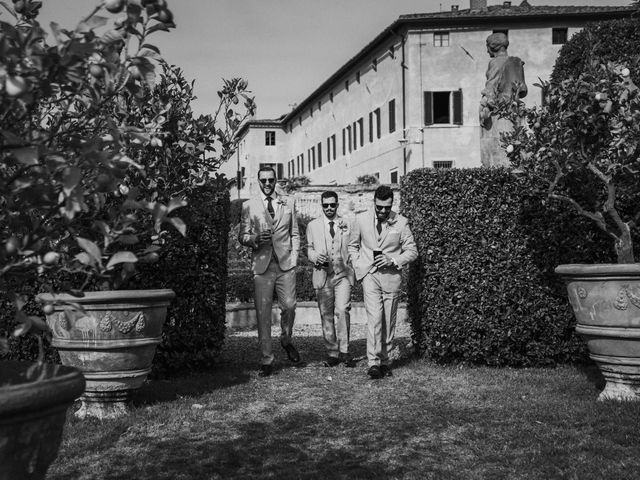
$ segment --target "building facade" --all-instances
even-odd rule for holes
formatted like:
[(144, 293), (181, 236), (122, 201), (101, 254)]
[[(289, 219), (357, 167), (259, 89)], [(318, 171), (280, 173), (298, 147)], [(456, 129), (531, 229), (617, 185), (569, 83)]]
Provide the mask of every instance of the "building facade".
[(508, 53), (523, 60), (529, 92), (524, 100), (529, 106), (541, 103), (541, 91), (532, 84), (549, 78), (561, 45), (588, 22), (631, 16), (632, 7), (532, 7), (526, 0), (516, 6), (509, 2), (488, 6), (485, 0), (471, 0), (468, 10), (453, 6), (450, 12), (403, 15), (382, 32), (290, 112), (275, 120), (249, 120), (239, 130), (239, 148), (233, 159), (225, 166), (227, 176), (238, 176), (240, 189), (236, 194), (244, 198), (257, 189), (256, 172), (261, 165), (267, 164), (275, 166), (279, 178), (308, 177), (313, 184), (349, 184), (366, 174), (377, 176), (382, 183), (397, 183), (402, 175), (415, 168), (464, 168), (480, 166), (480, 131), (478, 108), (489, 58), (484, 41), (493, 32), (506, 32), (510, 43)]

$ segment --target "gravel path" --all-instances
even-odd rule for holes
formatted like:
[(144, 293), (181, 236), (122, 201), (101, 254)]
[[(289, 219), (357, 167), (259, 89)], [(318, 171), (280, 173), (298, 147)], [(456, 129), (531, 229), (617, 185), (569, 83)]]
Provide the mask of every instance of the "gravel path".
[[(221, 354), (220, 360), (223, 365), (250, 366), (257, 367), (259, 358), (257, 330), (236, 330), (228, 329), (225, 340), (225, 345)], [(294, 324), (293, 341), (300, 353), (303, 363), (310, 366), (321, 366), (326, 357), (326, 352), (323, 342), (321, 324)], [(358, 366), (366, 367), (366, 332), (367, 326), (363, 324), (353, 324), (351, 328), (350, 352), (358, 362)], [(410, 326), (404, 322), (398, 322), (396, 329), (395, 342), (395, 348), (391, 356), (396, 359), (411, 355)], [(280, 328), (274, 325), (272, 332), (273, 351), (276, 358), (276, 366), (287, 362), (285, 353), (279, 345)]]

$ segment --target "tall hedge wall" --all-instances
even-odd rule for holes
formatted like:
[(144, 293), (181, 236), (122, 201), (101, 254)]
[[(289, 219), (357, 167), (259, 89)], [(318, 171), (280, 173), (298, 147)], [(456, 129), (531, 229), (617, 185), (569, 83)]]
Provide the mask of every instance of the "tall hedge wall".
[(583, 344), (574, 334), (574, 318), (567, 300), (564, 285), (552, 270), (560, 263), (614, 262), (606, 237), (596, 229), (560, 206), (545, 206), (543, 192), (527, 193), (534, 186), (502, 169), (436, 170), (411, 171), (402, 182), (402, 213), (409, 218), (418, 245), (419, 259), (410, 266), (408, 286), (408, 306), (414, 341), (427, 356), (438, 361), (517, 366), (541, 366), (585, 358)]
[(163, 332), (163, 339), (157, 350), (153, 363), (154, 375), (158, 376), (180, 371), (202, 369), (212, 365), (223, 346), (225, 327), (225, 307), (227, 268), (227, 253), (230, 206), (229, 193), (222, 181), (203, 186), (190, 193), (188, 206), (175, 211), (187, 224), (187, 234), (185, 238), (172, 229), (169, 245), (162, 252), (160, 262), (142, 266), (140, 275), (131, 288), (170, 288), (175, 291), (176, 297), (169, 309)]

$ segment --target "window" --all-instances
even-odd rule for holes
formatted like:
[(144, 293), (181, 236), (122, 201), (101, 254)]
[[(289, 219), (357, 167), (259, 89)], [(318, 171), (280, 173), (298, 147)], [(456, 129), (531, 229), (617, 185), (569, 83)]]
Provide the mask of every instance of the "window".
[(273, 146), (275, 145), (276, 133), (275, 131), (265, 131), (265, 145), (269, 146)]
[(380, 109), (378, 108), (374, 110), (374, 114), (376, 126), (376, 135), (378, 139), (381, 138), (381, 116)]
[(568, 34), (568, 29), (566, 28), (553, 28), (552, 31), (552, 44), (564, 44), (567, 42)]
[(389, 109), (389, 133), (393, 133), (394, 132), (396, 128), (395, 119), (395, 99), (391, 99), (393, 100), (390, 100), (388, 105)]
[(332, 153), (332, 157), (334, 161), (336, 158), (336, 138), (335, 134), (331, 136), (331, 143), (332, 149), (331, 147)]
[[(327, 149), (326, 147), (327, 155), (327, 163), (330, 163), (331, 161), (331, 139), (329, 136), (327, 139)], [(335, 161), (335, 158), (334, 159)]]
[(360, 83), (360, 71), (357, 71), (356, 74), (356, 79), (357, 83)]
[(392, 59), (396, 58), (395, 57), (395, 47), (396, 46), (393, 45), (389, 46), (389, 53)]
[(348, 91), (349, 91), (349, 80), (347, 80), (349, 79), (345, 80), (345, 90)]
[(353, 122), (352, 126), (353, 130), (353, 134), (352, 138), (353, 144), (353, 150), (357, 150), (358, 146), (357, 137), (357, 123), (355, 122)]
[(347, 131), (347, 139), (348, 151), (351, 152), (352, 150), (352, 137), (351, 126), (348, 126), (346, 127)]
[(462, 89), (456, 91), (432, 92), (428, 91), (424, 93), (424, 113), (425, 117), (424, 121), (425, 125), (440, 124), (447, 124), (462, 125)]
[(343, 156), (346, 155), (346, 128), (343, 128), (342, 131), (342, 154)]
[(318, 143), (316, 148), (317, 150), (317, 160), (318, 168), (322, 166), (322, 144), (320, 143)]
[(330, 102), (333, 102), (333, 92), (330, 92), (329, 96)]
[(372, 143), (374, 139), (373, 132), (373, 112), (370, 112), (369, 115), (369, 141)]
[(360, 145), (361, 147), (364, 146), (364, 121), (362, 117), (358, 120), (358, 127), (359, 133)]
[(391, 170), (390, 171), (389, 176), (391, 185), (392, 184), (397, 184), (398, 182), (398, 169), (396, 168)]
[(321, 107), (322, 105), (321, 101), (318, 101), (317, 107), (318, 111), (321, 111)]
[(434, 32), (433, 37), (433, 46), (436, 47), (445, 47), (449, 46), (449, 32)]
[(372, 61), (372, 67), (374, 71), (377, 71), (378, 63), (378, 59), (376, 58), (375, 57)]
[(313, 107), (312, 105), (309, 109), (309, 116), (312, 117), (313, 117)]
[(453, 166), (453, 161), (451, 160), (434, 160), (433, 163), (433, 168), (438, 169), (451, 169)]

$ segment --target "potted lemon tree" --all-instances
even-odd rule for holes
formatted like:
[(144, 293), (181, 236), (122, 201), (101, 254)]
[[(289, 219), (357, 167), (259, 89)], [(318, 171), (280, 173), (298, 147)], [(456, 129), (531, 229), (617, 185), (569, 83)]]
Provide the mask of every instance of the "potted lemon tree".
[[(49, 331), (47, 326), (39, 317), (28, 313), (23, 286), (45, 276), (55, 278), (52, 291), (66, 291), (81, 299), (89, 278), (110, 278), (123, 281), (134, 272), (135, 264), (160, 247), (159, 237), (166, 224), (182, 229), (181, 222), (170, 213), (185, 202), (179, 199), (164, 204), (126, 191), (121, 182), (131, 171), (144, 174), (144, 167), (128, 155), (131, 145), (143, 147), (151, 143), (155, 131), (161, 127), (161, 112), (156, 112), (144, 128), (130, 124), (118, 114), (123, 95), (141, 99), (153, 80), (157, 49), (145, 39), (156, 30), (168, 30), (173, 24), (165, 2), (108, 1), (99, 5), (71, 31), (52, 25), (54, 44), (50, 46), (37, 20), (41, 2), (32, 0), (13, 1), (13, 9), (4, 1), (0, 30), (0, 296), (13, 307), (13, 337), (35, 330)], [(5, 437), (0, 439), (0, 476), (4, 478), (42, 478), (59, 445), (67, 407), (84, 391), (85, 379), (76, 369), (45, 363), (42, 350), (35, 364), (0, 361), (0, 429)], [(65, 303), (77, 318), (83, 307), (77, 302)], [(4, 354), (9, 348), (9, 339), (0, 337), (0, 349)], [(43, 312), (54, 314), (53, 302), (43, 302)], [(110, 25), (108, 15), (122, 15)]]
[(586, 58), (580, 73), (552, 83), (542, 83), (544, 104), (530, 109), (517, 101), (501, 105), (501, 115), (513, 120), (514, 130), (502, 136), (502, 141), (515, 172), (532, 177), (545, 190), (549, 200), (564, 203), (580, 215), (588, 219), (609, 238), (612, 252), (618, 262), (606, 264), (577, 264), (559, 265), (555, 271), (566, 280), (569, 299), (577, 320), (576, 332), (586, 341), (590, 356), (599, 367), (607, 383), (598, 399), (638, 400), (640, 392), (640, 266), (633, 246), (640, 219), (640, 92), (634, 82), (640, 72), (637, 61), (618, 63), (594, 55)]

